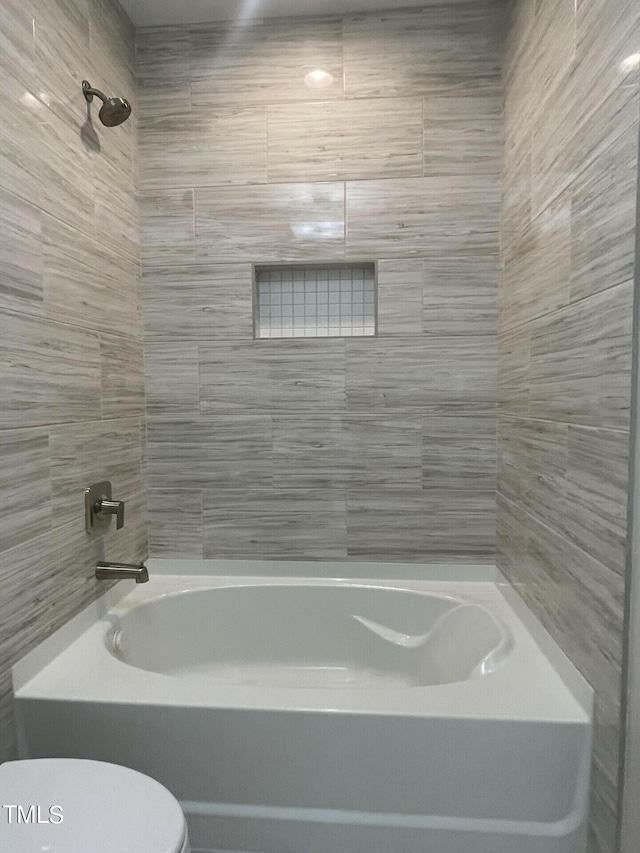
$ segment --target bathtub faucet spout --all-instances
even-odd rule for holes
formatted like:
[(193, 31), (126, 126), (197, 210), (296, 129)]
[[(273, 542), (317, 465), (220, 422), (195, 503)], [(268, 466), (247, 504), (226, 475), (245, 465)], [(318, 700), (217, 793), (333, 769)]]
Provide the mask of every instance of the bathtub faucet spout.
[(102, 562), (98, 562), (96, 568), (95, 576), (98, 580), (117, 579), (133, 579), (138, 583), (148, 582), (149, 578), (147, 567), (143, 564), (114, 563)]

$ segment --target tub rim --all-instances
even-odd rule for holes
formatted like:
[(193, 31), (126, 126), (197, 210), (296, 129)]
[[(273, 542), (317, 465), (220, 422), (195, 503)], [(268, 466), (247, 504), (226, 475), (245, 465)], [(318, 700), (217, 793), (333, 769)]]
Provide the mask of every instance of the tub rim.
[[(120, 584), (92, 604), (14, 666), (14, 690), (18, 701), (20, 697), (113, 703), (167, 705), (283, 711), (414, 716), (546, 721), (582, 723), (592, 718), (593, 691), (558, 648), (557, 653), (564, 666), (574, 671), (569, 679), (564, 678), (560, 667), (540, 648), (514, 606), (506, 600), (498, 584), (487, 581), (426, 581), (386, 579), (308, 577), (295, 579), (297, 584), (341, 585), (350, 583), (441, 593), (487, 605), (514, 628), (515, 650), (507, 664), (487, 678), (410, 689), (411, 701), (397, 701), (388, 690), (329, 691), (299, 688), (288, 689), (286, 698), (279, 689), (237, 687), (214, 692), (191, 685), (177, 697), (167, 691), (167, 677), (156, 673), (144, 673), (113, 658), (102, 643), (105, 617), (114, 612), (119, 613), (157, 595), (157, 590), (170, 591), (228, 585), (289, 584), (292, 577), (217, 575), (156, 574), (148, 585)], [(346, 700), (356, 695), (359, 701)], [(270, 561), (264, 561), (265, 571)]]

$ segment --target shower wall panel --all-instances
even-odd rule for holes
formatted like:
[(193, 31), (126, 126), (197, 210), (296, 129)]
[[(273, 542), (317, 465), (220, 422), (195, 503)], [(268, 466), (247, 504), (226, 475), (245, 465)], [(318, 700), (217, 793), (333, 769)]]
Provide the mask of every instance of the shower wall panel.
[(500, 289), (498, 475), (498, 566), (596, 690), (596, 710), (590, 853), (614, 853), (616, 832), (627, 507), (636, 187), (637, 179), (640, 52), (640, 7), (632, 0), (518, 0), (512, 4), (505, 68), (505, 150), (502, 218), (502, 279)]
[[(483, 0), (407, 11), (344, 17), (243, 21), (236, 24), (141, 30), (137, 38), (137, 68), (143, 117), (140, 125), (143, 287), (147, 383), (151, 549), (156, 556), (324, 558), (461, 562), (493, 561), (495, 545), (495, 457), (499, 195), (501, 148), (501, 3)], [(376, 260), (378, 264), (378, 337), (253, 340), (251, 264)], [(321, 90), (305, 86), (304, 75), (318, 67), (333, 75), (333, 84)]]
[[(0, 0), (0, 110), (0, 429), (0, 505), (0, 761), (14, 755), (10, 666), (106, 588), (93, 577), (97, 559), (134, 560), (147, 556), (146, 505), (143, 475), (144, 401), (137, 190), (137, 146), (136, 111), (125, 125), (109, 129), (102, 126), (93, 107), (90, 121), (80, 84), (85, 77), (102, 90), (131, 98), (135, 106), (134, 30), (117, 2), (103, 0)], [(125, 529), (91, 540), (84, 531), (83, 491), (89, 484), (110, 478), (116, 496), (126, 502)]]

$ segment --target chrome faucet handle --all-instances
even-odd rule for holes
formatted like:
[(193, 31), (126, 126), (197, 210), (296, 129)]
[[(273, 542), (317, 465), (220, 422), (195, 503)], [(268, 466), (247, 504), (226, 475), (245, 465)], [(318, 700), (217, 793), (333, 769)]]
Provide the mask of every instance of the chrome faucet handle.
[(111, 515), (116, 515), (116, 528), (121, 529), (124, 525), (124, 511), (125, 505), (123, 501), (116, 501), (108, 499), (100, 499), (95, 502), (94, 509), (95, 514), (100, 517)]

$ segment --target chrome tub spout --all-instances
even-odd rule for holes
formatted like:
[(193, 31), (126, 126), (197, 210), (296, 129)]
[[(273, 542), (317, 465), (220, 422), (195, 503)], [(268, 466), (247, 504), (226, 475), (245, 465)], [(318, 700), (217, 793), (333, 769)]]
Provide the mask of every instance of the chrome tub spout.
[(143, 564), (114, 563), (104, 562), (97, 563), (95, 575), (98, 580), (121, 579), (133, 579), (138, 583), (148, 582), (149, 578), (147, 567)]

